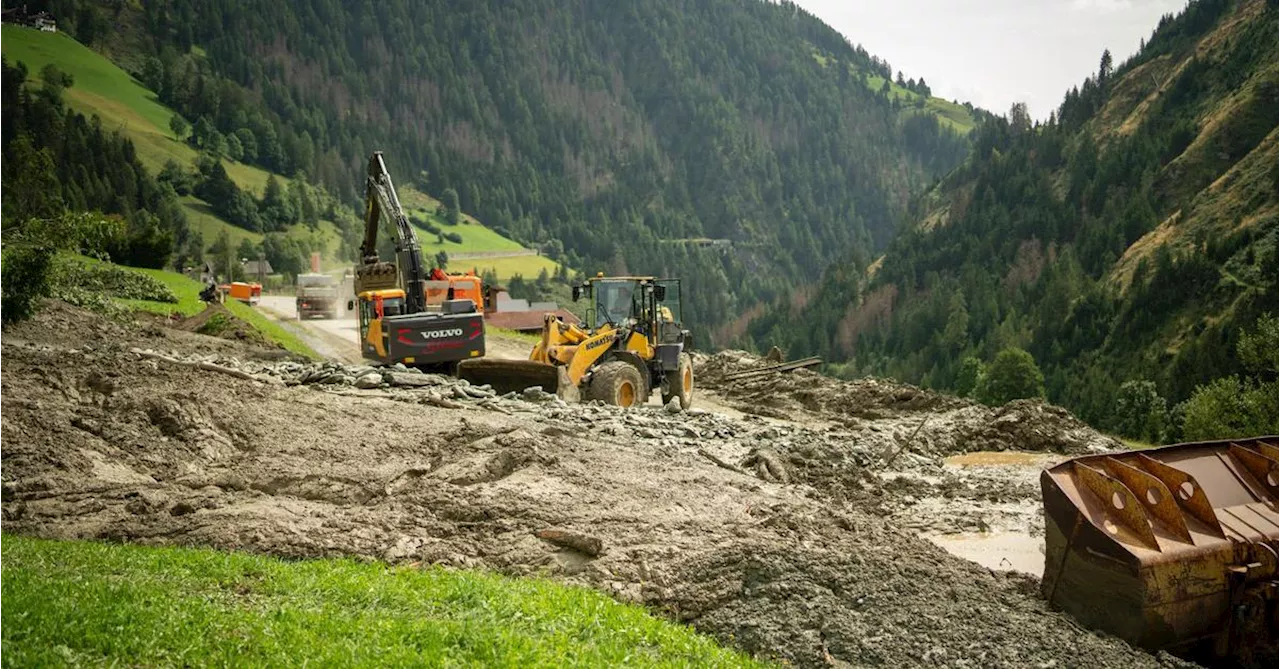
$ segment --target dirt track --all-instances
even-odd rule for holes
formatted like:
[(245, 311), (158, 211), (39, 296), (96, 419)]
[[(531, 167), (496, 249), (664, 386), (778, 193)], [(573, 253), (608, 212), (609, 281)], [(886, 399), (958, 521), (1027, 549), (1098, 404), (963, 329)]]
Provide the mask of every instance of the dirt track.
[(358, 322), (353, 313), (347, 313), (344, 308), (342, 318), (332, 319), (322, 319), (312, 318), (305, 321), (299, 321), (295, 297), (284, 295), (263, 295), (258, 307), (264, 314), (276, 320), (302, 338), (304, 342), (314, 350), (332, 359), (357, 364), (360, 360), (360, 350), (358, 346)]
[[(276, 320), (299, 336), (314, 350), (331, 359), (349, 363), (361, 363), (361, 357), (358, 345), (358, 322), (353, 313), (345, 312), (341, 318), (334, 319), (314, 318), (299, 321), (294, 297), (282, 295), (263, 295), (259, 308), (267, 315)], [(527, 357), (530, 345), (527, 341), (490, 335), (486, 339), (486, 356), (504, 359), (521, 359)]]
[[(1004, 513), (994, 501), (1022, 502), (1036, 490), (975, 469), (948, 468), (940, 458), (999, 441), (1013, 427), (992, 427), (1004, 415), (915, 392), (832, 386), (847, 399), (860, 398), (859, 419), (791, 392), (837, 382), (803, 376), (724, 388), (723, 402), (740, 410), (793, 403), (819, 427), (700, 411), (672, 414), (657, 406), (625, 412), (597, 405), (568, 406), (539, 394), (499, 398), (435, 377), (422, 387), (383, 383), (360, 389), (325, 374), (247, 346), (156, 326), (123, 329), (71, 308), (59, 307), (3, 335), (3, 512), (6, 531), (35, 535), (218, 546), (296, 557), (351, 555), (391, 561), (477, 566), (586, 584), (668, 614), (743, 649), (806, 666), (1156, 666), (1160, 659), (1082, 629), (1043, 606), (1029, 577), (998, 573), (951, 555), (917, 535), (971, 522), (933, 499), (972, 505), (970, 517), (989, 526)], [(1106, 442), (1073, 423), (1044, 419), (1043, 410), (1021, 407), (1019, 416), (1040, 416), (1037, 433), (1070, 452)], [(138, 356), (131, 347), (161, 350), (259, 374), (264, 382)], [(714, 383), (718, 369), (742, 362), (723, 355), (700, 363), (700, 377)], [(75, 324), (54, 344), (44, 339), (54, 322)], [(923, 410), (937, 415), (938, 427), (918, 429)], [(757, 396), (773, 383), (768, 403)]]

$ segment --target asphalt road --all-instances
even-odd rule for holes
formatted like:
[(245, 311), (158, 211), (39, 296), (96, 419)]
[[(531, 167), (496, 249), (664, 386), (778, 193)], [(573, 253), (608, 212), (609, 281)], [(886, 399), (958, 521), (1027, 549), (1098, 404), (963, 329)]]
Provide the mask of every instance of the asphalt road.
[(275, 318), (291, 329), (318, 353), (327, 357), (348, 362), (360, 362), (361, 358), (358, 343), (358, 322), (354, 315), (349, 315), (336, 319), (326, 319), (315, 317), (302, 321), (298, 320), (295, 297), (286, 295), (263, 295), (258, 306), (263, 312)]
[[(258, 308), (294, 332), (314, 350), (324, 356), (345, 362), (362, 363), (358, 341), (358, 322), (353, 312), (337, 319), (309, 318), (303, 321), (298, 321), (295, 297), (286, 295), (262, 295)], [(526, 359), (532, 346), (532, 340), (486, 333), (486, 357), (504, 359)]]

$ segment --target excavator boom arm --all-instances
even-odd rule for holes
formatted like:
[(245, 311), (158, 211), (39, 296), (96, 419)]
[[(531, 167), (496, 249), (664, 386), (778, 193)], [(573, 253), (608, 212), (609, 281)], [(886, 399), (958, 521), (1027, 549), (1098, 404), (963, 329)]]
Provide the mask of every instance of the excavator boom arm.
[(378, 263), (377, 238), (379, 225), (384, 216), (391, 219), (404, 285), (407, 313), (419, 313), (425, 311), (425, 276), (420, 248), (414, 230), (404, 213), (380, 152), (375, 152), (369, 160), (366, 188), (365, 234), (361, 249), (362, 260), (367, 265)]

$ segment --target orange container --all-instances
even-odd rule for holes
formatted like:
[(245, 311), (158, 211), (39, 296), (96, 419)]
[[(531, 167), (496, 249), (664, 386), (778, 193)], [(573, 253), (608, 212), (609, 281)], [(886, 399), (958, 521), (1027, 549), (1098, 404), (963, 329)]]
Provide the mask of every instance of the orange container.
[(233, 298), (249, 304), (257, 304), (260, 300), (262, 287), (259, 283), (234, 282), (230, 284), (228, 294)]

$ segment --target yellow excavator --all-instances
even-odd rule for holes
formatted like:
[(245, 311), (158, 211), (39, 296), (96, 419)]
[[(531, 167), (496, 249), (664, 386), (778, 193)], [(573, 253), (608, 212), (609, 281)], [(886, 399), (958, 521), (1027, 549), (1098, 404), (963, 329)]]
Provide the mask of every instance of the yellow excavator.
[[(403, 364), (422, 368), (451, 372), (459, 360), (483, 357), (485, 350), (484, 316), (478, 309), (479, 285), (472, 295), (456, 295), (451, 281), (429, 281), (416, 234), (402, 208), (381, 152), (374, 152), (368, 163), (366, 182), (365, 234), (361, 247), (361, 263), (355, 267), (355, 299), (348, 302), (348, 311), (358, 311), (360, 351), (365, 359), (384, 365)], [(377, 241), (380, 232), (390, 232), (394, 241), (395, 262), (379, 257)], [(437, 270), (429, 276), (450, 278)]]
[(665, 405), (677, 397), (682, 408), (692, 407), (694, 383), (693, 367), (688, 350), (693, 342), (689, 331), (681, 326), (680, 280), (643, 276), (606, 276), (600, 274), (573, 288), (573, 300), (590, 299), (586, 328), (566, 323), (554, 314), (546, 314), (541, 337), (526, 360), (477, 359), (464, 361), (458, 365), (458, 376), (474, 383), (490, 385), (500, 392), (521, 391), (535, 386), (569, 401), (596, 400), (625, 408), (645, 403), (657, 389)]

